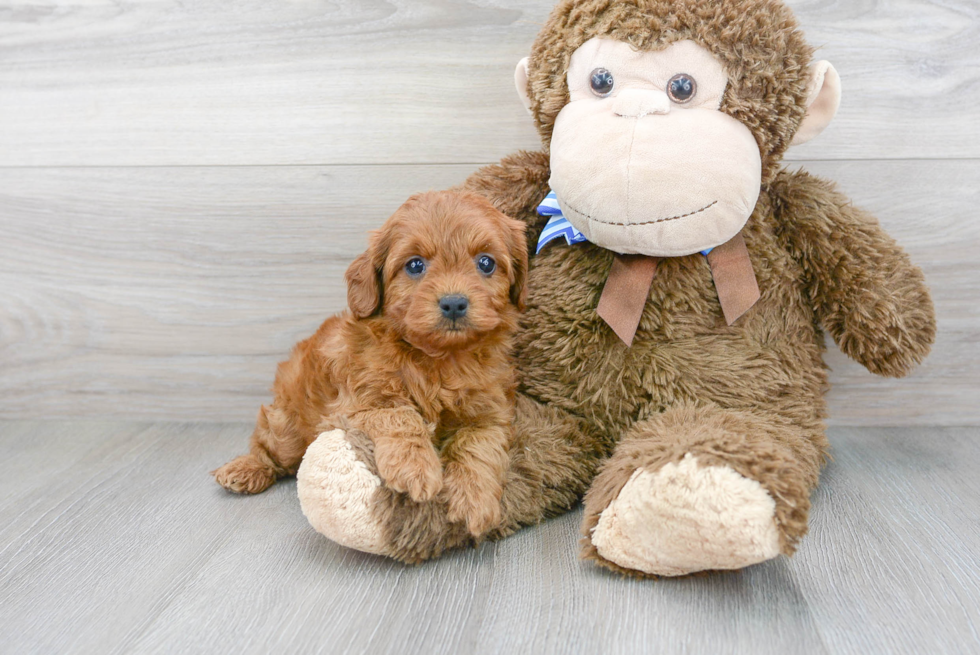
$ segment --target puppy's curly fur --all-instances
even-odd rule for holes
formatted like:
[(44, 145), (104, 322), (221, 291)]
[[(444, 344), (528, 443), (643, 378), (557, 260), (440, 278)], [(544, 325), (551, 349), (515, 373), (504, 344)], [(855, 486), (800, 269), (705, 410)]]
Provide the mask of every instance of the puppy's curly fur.
[[(463, 521), (472, 535), (480, 536), (500, 523), (500, 503), (514, 416), (515, 371), (510, 358), (512, 336), (524, 303), (528, 252), (523, 223), (504, 216), (480, 195), (466, 192), (431, 192), (411, 197), (369, 240), (369, 249), (352, 263), (347, 273), (349, 311), (327, 319), (312, 337), (297, 344), (289, 360), (280, 364), (273, 389), (274, 403), (261, 408), (248, 452), (213, 472), (219, 484), (236, 493), (259, 493), (280, 477), (295, 474), (308, 445), (322, 432), (334, 428), (359, 429), (372, 438), (378, 470), (387, 486), (420, 502), (438, 499), (448, 503), (450, 521)], [(440, 305), (451, 296), (466, 296), (467, 308), (460, 318)], [(407, 263), (421, 257), (426, 270), (420, 275), (406, 268)], [(496, 262), (489, 274), (487, 261), (485, 255)]]

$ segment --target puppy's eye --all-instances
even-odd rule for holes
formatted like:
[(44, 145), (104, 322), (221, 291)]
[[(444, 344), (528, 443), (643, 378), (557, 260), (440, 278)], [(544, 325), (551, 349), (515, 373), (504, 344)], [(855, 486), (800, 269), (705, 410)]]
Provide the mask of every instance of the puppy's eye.
[(496, 267), (496, 263), (494, 259), (488, 255), (480, 255), (477, 260), (477, 266), (482, 273), (489, 275), (495, 271)]
[(678, 74), (671, 78), (667, 85), (667, 95), (675, 102), (681, 104), (685, 103), (693, 99), (697, 91), (697, 84), (692, 76), (685, 74)]
[(611, 72), (604, 68), (595, 68), (590, 75), (590, 86), (593, 93), (598, 96), (602, 97), (608, 95), (612, 90), (614, 86), (614, 78)]
[(405, 270), (408, 275), (413, 278), (419, 278), (426, 272), (426, 264), (425, 260), (419, 257), (414, 257), (408, 261), (405, 266)]

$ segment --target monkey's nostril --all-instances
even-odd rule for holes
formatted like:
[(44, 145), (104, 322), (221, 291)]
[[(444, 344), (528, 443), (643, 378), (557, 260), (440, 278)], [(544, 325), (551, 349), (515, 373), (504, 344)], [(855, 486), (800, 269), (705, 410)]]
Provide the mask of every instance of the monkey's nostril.
[(439, 306), (442, 312), (443, 316), (452, 320), (456, 320), (465, 316), (468, 308), (468, 298), (460, 294), (454, 294), (442, 297), (439, 302)]

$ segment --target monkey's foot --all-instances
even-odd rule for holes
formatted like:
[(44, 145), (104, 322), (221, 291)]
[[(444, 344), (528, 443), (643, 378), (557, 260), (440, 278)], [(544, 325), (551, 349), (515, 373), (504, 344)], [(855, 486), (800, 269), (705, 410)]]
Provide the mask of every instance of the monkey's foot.
[(810, 490), (816, 485), (822, 454), (819, 445), (822, 435), (809, 433), (778, 417), (764, 416), (707, 405), (681, 404), (634, 425), (623, 438), (592, 483), (585, 499), (583, 556), (613, 570), (636, 575), (675, 576), (710, 570), (738, 569), (773, 558), (781, 553), (791, 556), (807, 529)]
[(773, 558), (780, 553), (780, 536), (775, 521), (776, 504), (761, 484), (740, 475), (727, 466), (700, 466), (696, 458), (688, 453), (680, 462), (666, 464), (653, 474), (641, 468), (636, 470), (617, 496), (601, 513), (590, 539), (600, 557), (624, 569), (660, 576), (677, 576), (705, 570), (738, 569)]

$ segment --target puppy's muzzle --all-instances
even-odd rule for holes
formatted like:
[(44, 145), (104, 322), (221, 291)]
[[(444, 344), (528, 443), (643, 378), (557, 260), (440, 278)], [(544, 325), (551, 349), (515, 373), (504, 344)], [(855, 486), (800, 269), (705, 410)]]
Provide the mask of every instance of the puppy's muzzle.
[(459, 294), (442, 296), (439, 301), (439, 306), (444, 317), (454, 322), (465, 317), (469, 306), (469, 301), (466, 296)]

